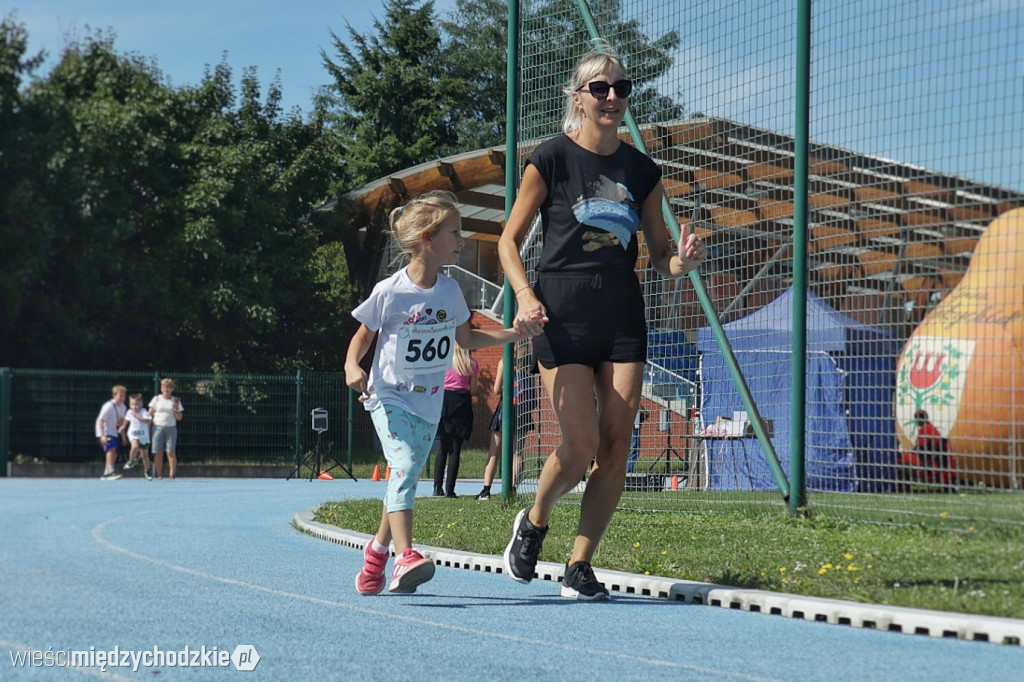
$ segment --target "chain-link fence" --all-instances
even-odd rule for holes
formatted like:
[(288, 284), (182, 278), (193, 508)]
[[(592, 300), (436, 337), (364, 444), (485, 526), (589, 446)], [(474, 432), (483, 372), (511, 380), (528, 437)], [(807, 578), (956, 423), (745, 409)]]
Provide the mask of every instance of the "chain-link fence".
[[(928, 518), (963, 527), (987, 519), (1020, 524), (1024, 457), (1024, 217), (1011, 211), (1024, 206), (1024, 124), (1021, 34), (1024, 9), (1019, 3), (980, 3), (969, 0), (837, 3), (755, 0), (695, 4), (650, 0), (524, 0), (520, 3), (519, 168), (535, 145), (560, 133), (565, 86), (576, 63), (598, 34), (621, 54), (635, 87), (629, 103), (643, 146), (661, 167), (670, 211), (683, 231), (696, 231), (710, 246), (701, 281), (786, 474), (794, 457), (803, 456), (809, 504), (819, 511), (872, 520), (903, 522)], [(638, 429), (638, 455), (622, 505), (644, 508), (784, 507), (764, 446), (755, 437), (727, 357), (689, 280), (667, 281), (650, 269), (641, 239), (639, 269), (650, 327), (649, 366), (642, 405), (648, 418)], [(531, 492), (531, 478), (560, 436), (544, 398), (536, 408), (537, 448), (526, 447), (522, 491)], [(803, 348), (806, 394), (793, 393), (794, 347)], [(807, 310), (805, 339), (795, 339), (794, 301)], [(809, 42), (801, 43), (799, 12), (811, 8)], [(807, 413), (804, 425), (792, 424), (792, 405), (798, 400)], [(800, 97), (802, 56), (810, 80), (809, 99)], [(806, 234), (806, 258), (794, 258), (796, 238)], [(790, 452), (795, 428), (803, 431), (803, 452)], [(527, 268), (535, 268), (538, 238), (528, 250)]]
[(181, 399), (185, 416), (179, 426), (179, 449), (183, 462), (214, 464), (292, 465), (309, 463), (318, 437), (312, 428), (311, 413), (314, 408), (327, 409), (328, 427), (322, 438), (321, 453), (347, 464), (377, 459), (379, 450), (369, 417), (347, 387), (342, 373), (300, 372), (289, 375), (82, 371), (2, 368), (0, 372), (0, 396), (4, 397), (0, 416), (8, 431), (0, 434), (0, 452), (18, 462), (99, 462), (99, 448), (93, 431), (101, 405), (110, 398), (113, 385), (124, 385), (130, 394), (141, 394), (145, 405), (159, 390), (160, 380), (166, 376), (176, 381), (175, 395)]

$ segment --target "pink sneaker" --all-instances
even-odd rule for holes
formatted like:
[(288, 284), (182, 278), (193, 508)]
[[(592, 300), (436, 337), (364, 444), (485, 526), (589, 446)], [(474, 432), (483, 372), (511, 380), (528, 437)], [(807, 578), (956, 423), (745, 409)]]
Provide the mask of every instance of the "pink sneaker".
[(424, 557), (413, 548), (405, 550), (402, 556), (396, 559), (392, 580), (389, 586), (389, 592), (396, 593), (414, 593), (418, 586), (428, 581), (434, 576), (435, 566), (432, 561)]
[(384, 589), (385, 581), (385, 570), (389, 555), (388, 551), (378, 552), (371, 549), (373, 538), (370, 538), (364, 548), (364, 566), (355, 578), (355, 585), (358, 592), (363, 595), (377, 595)]

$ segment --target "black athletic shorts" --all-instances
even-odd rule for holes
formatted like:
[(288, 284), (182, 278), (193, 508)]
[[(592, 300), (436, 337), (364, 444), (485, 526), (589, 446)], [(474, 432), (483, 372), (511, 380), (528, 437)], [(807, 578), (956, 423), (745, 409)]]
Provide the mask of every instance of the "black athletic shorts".
[(540, 273), (534, 289), (549, 318), (543, 334), (533, 339), (533, 347), (536, 360), (547, 369), (569, 364), (582, 364), (596, 368), (603, 362), (645, 362), (647, 355), (647, 333), (643, 297), (638, 279), (633, 270), (611, 270), (602, 272)]

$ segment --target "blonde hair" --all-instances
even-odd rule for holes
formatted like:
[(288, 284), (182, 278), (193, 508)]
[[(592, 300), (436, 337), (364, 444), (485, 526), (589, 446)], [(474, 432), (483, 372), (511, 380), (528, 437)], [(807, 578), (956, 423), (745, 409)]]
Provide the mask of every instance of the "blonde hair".
[(175, 383), (171, 378), (163, 378), (160, 383), (161, 388), (165, 386), (169, 386), (173, 390), (175, 387)]
[(141, 405), (143, 402), (143, 397), (141, 393), (137, 393), (135, 394), (131, 394), (129, 397), (130, 402), (136, 402)]
[(580, 88), (587, 84), (590, 80), (610, 67), (615, 68), (626, 77), (626, 72), (621, 60), (616, 52), (606, 41), (599, 39), (594, 39), (594, 48), (581, 59), (563, 92), (566, 96), (565, 103), (565, 111), (562, 123), (563, 133), (568, 134), (581, 127), (583, 120), (583, 115), (573, 99), (573, 94)]
[(457, 343), (454, 344), (453, 367), (457, 373), (463, 376), (472, 376), (472, 362), (470, 352)]
[(403, 255), (412, 256), (417, 252), (424, 238), (429, 237), (436, 233), (441, 225), (453, 214), (458, 215), (457, 196), (451, 192), (440, 190), (427, 192), (392, 210), (389, 215), (389, 224), (394, 240)]
[(111, 390), (112, 397), (116, 397), (120, 393), (127, 394), (127, 388), (122, 385), (114, 385)]

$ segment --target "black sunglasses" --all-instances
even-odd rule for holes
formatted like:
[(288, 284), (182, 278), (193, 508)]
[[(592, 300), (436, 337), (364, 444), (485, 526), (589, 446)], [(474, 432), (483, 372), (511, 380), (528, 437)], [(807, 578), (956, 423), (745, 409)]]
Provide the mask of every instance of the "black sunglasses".
[(583, 86), (577, 88), (577, 91), (588, 90), (590, 94), (599, 100), (603, 100), (607, 98), (610, 90), (614, 89), (615, 93), (618, 98), (626, 98), (630, 96), (633, 86), (633, 82), (628, 79), (624, 79), (611, 83), (600, 81), (592, 81)]

